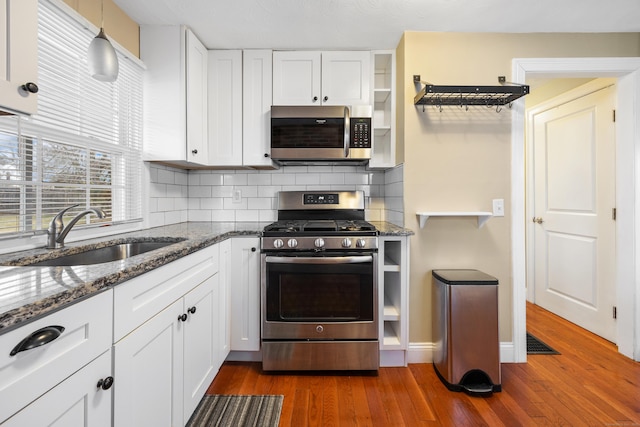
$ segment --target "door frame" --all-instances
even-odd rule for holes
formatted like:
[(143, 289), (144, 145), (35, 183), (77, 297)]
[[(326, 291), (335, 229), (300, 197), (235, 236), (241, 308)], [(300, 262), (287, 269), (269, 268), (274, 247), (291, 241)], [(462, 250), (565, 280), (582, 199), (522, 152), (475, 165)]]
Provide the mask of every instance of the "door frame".
[[(512, 60), (512, 81), (524, 84), (528, 78), (617, 77), (616, 152), (616, 269), (617, 343), (619, 352), (635, 360), (640, 360), (640, 330), (636, 327), (640, 322), (640, 263), (636, 263), (636, 254), (640, 254), (640, 160), (640, 129), (640, 58), (517, 58)], [(511, 239), (512, 249), (513, 361), (517, 363), (526, 362), (526, 300), (527, 266), (526, 227), (527, 223), (526, 200), (525, 111), (524, 100), (515, 101), (512, 110), (511, 153)]]

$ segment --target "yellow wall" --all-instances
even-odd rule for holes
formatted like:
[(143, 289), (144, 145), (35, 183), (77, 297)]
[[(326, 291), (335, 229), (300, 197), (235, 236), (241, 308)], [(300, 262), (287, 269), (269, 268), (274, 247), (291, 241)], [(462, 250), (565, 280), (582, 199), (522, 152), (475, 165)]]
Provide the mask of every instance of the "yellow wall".
[[(640, 56), (640, 34), (529, 34), (429, 33), (406, 32), (397, 48), (398, 94), (399, 145), (404, 147), (404, 172), (405, 226), (417, 231), (411, 239), (410, 306), (410, 342), (431, 342), (431, 270), (439, 268), (475, 268), (497, 277), (499, 281), (500, 341), (512, 341), (511, 245), (510, 226), (512, 219), (509, 207), (511, 202), (510, 169), (511, 120), (508, 108), (498, 115), (493, 108), (473, 107), (468, 111), (457, 107), (444, 107), (443, 113), (427, 106), (425, 112), (412, 104), (416, 89), (413, 82), (413, 74), (420, 74), (422, 80), (435, 84), (470, 85), (497, 85), (497, 77), (503, 75), (510, 79), (512, 58)], [(492, 199), (504, 198), (506, 214), (504, 218), (493, 218), (478, 230), (475, 219), (453, 218), (430, 218), (423, 229), (419, 228), (415, 213), (421, 211), (492, 210)]]
[[(104, 28), (107, 36), (121, 45), (128, 50), (134, 55), (139, 57), (139, 27), (137, 23), (132, 20), (111, 0), (104, 0)], [(101, 26), (101, 0), (63, 0), (70, 6), (80, 14), (86, 18), (97, 27)]]

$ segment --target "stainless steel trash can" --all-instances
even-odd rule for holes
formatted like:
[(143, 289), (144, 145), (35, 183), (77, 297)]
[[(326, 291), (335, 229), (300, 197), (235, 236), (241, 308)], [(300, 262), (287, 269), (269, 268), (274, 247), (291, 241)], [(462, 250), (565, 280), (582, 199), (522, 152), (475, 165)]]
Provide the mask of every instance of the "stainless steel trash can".
[(493, 392), (501, 391), (501, 374), (499, 354), (498, 315), (498, 279), (477, 270), (463, 269), (453, 270), (433, 270), (432, 303), (432, 314), (433, 338), (435, 345), (433, 357), (433, 364), (436, 373), (450, 391), (465, 391), (472, 394), (489, 394)]

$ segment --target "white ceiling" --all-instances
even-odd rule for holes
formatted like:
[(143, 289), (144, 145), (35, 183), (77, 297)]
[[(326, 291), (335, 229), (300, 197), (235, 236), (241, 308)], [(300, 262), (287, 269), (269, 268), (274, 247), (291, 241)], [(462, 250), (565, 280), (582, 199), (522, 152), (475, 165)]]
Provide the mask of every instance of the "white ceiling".
[(640, 0), (369, 0), (114, 0), (123, 11), (140, 24), (184, 24), (190, 27), (208, 49), (222, 48), (331, 49), (390, 49), (396, 47), (403, 31), (470, 32), (640, 32)]

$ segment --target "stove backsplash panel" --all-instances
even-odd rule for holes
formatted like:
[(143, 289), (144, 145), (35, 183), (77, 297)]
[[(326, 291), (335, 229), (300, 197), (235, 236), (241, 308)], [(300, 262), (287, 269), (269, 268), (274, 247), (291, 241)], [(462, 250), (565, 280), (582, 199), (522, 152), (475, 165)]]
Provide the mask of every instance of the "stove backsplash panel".
[(366, 219), (370, 221), (387, 221), (403, 226), (403, 166), (384, 171), (367, 171), (364, 166), (286, 166), (274, 171), (240, 170), (197, 170), (188, 171), (157, 164), (147, 163), (150, 181), (149, 208), (149, 225), (153, 227), (187, 221), (250, 221), (271, 222), (276, 220), (276, 196), (278, 191), (303, 190), (363, 190), (365, 195)]

